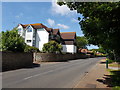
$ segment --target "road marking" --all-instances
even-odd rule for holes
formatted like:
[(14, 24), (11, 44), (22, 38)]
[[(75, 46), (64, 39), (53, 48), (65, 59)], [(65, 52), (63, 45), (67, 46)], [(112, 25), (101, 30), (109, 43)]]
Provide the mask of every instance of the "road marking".
[(77, 63), (72, 65), (66, 66), (62, 66), (64, 67), (60, 68), (48, 71), (49, 72), (45, 72), (31, 76), (25, 78), (22, 80), (25, 80), (35, 77), (49, 73), (55, 71), (63, 69), (69, 67), (79, 64), (80, 63)]
[[(64, 66), (60, 68), (52, 70), (38, 74), (24, 78), (23, 80), (25, 80), (35, 77), (49, 73), (55, 71), (67, 68), (78, 64), (80, 63), (75, 63), (77, 64), (67, 65), (69, 66)], [(84, 63), (84, 62), (83, 61), (83, 63)]]
[(55, 70), (50, 70), (50, 71), (38, 74), (31, 76), (25, 78), (22, 80), (25, 80), (35, 77), (46, 74), (54, 71)]

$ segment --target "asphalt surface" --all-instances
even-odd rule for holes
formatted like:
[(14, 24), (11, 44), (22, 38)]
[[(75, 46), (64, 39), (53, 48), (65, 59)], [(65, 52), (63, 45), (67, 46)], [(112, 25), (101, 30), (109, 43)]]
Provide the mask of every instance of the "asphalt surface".
[(88, 74), (90, 69), (91, 70), (95, 66), (98, 61), (102, 59), (103, 58), (89, 58), (87, 59), (83, 59), (73, 60), (66, 62), (62, 62), (48, 63), (44, 63), (40, 64), (40, 66), (32, 68), (27, 68), (10, 71), (4, 72), (2, 74), (2, 84), (3, 88), (71, 88), (75, 87), (76, 84), (82, 79), (87, 72)]

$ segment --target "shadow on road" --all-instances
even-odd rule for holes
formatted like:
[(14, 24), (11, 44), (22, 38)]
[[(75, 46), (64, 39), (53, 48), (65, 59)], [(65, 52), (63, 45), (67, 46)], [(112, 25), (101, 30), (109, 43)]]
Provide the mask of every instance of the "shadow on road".
[(2, 72), (14, 70), (23, 69), (29, 69), (36, 68), (40, 67), (40, 64), (33, 63), (31, 66), (21, 67), (15, 68), (17, 67), (13, 68), (8, 69), (10, 68), (7, 68), (3, 70), (2, 68)]
[(32, 66), (24, 67), (22, 68), (26, 68), (28, 69), (31, 68), (29, 69), (34, 68), (40, 67), (40, 64), (35, 63), (34, 62)]

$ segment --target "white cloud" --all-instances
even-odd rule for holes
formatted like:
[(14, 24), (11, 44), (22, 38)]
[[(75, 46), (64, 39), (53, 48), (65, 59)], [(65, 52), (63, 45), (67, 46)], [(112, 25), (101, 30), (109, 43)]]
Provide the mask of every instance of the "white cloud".
[(56, 25), (63, 29), (69, 29), (69, 26), (62, 24), (58, 24)]
[(23, 15), (23, 13), (19, 13), (21, 14), (15, 16), (15, 18), (21, 18)]
[(50, 26), (54, 26), (55, 25), (55, 21), (49, 18), (48, 20), (47, 18), (47, 21)]
[(54, 13), (59, 14), (63, 16), (64, 15), (70, 15), (78, 12), (74, 11), (76, 10), (72, 11), (65, 5), (59, 6), (54, 0), (52, 3), (52, 8), (51, 8), (53, 15)]
[(60, 24), (56, 24), (55, 21), (49, 18), (50, 19), (47, 19), (48, 24), (52, 27), (52, 26), (61, 28), (62, 29), (69, 29), (69, 26), (62, 24), (58, 23)]
[(80, 21), (74, 18), (72, 18), (71, 21), (74, 22), (78, 23)]
[(47, 21), (50, 26), (54, 26), (55, 25), (55, 21), (49, 18), (48, 20), (47, 18)]

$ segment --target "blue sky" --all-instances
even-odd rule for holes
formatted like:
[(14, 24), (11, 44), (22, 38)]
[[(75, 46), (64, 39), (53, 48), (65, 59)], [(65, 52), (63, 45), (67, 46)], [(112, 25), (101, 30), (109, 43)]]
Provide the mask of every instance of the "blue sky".
[[(77, 13), (76, 11), (70, 11), (68, 7), (64, 5), (65, 6), (60, 6), (58, 5), (54, 2), (3, 2), (2, 5), (2, 29), (3, 31), (10, 30), (18, 25), (19, 23), (24, 24), (41, 23), (45, 25), (50, 28), (59, 28), (61, 32), (76, 32), (77, 34), (77, 36), (83, 36), (83, 34), (80, 27), (79, 22), (77, 19), (79, 17), (83, 18), (82, 17), (82, 15)], [(87, 48), (97, 48), (94, 46), (90, 46)]]

